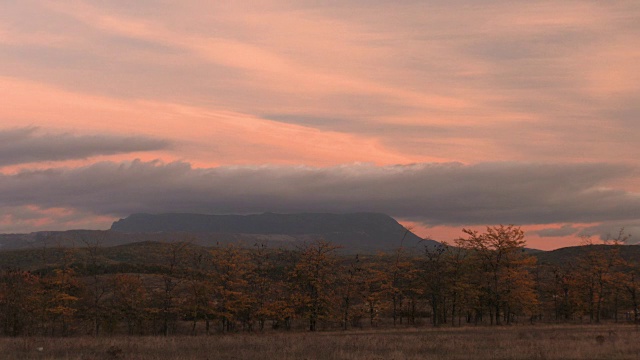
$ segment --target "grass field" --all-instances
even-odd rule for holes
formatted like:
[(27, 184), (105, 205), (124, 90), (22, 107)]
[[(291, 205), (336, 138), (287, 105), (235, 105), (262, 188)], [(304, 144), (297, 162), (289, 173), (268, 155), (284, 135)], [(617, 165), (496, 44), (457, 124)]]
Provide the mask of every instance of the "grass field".
[(93, 338), (87, 337), (65, 338), (0, 338), (0, 358), (8, 360), (19, 359), (220, 359), (432, 359), (640, 359), (640, 331), (633, 326), (609, 325), (590, 326), (586, 325), (563, 326), (539, 325), (533, 326), (396, 329), (308, 333), (300, 332), (288, 333), (240, 334), (188, 337), (115, 337)]

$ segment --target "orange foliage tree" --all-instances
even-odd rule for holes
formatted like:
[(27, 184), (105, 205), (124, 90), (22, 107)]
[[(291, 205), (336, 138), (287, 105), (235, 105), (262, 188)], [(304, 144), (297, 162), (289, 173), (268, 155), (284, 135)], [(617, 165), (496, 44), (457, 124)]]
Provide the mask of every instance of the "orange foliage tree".
[(470, 251), (483, 275), (484, 280), (481, 287), (485, 303), (490, 315), (491, 322), (500, 325), (503, 318), (509, 323), (513, 314), (531, 312), (533, 307), (537, 304), (537, 295), (535, 291), (535, 283), (530, 271), (537, 261), (534, 257), (526, 255), (524, 248), (526, 244), (524, 233), (519, 227), (499, 225), (494, 227), (487, 227), (485, 234), (463, 228), (468, 237), (458, 239), (457, 244)]
[(300, 251), (298, 260), (293, 270), (290, 275), (291, 285), (294, 288), (295, 300), (298, 312), (307, 318), (309, 322), (309, 331), (316, 331), (319, 320), (329, 318), (332, 312), (335, 296), (336, 269), (337, 259), (335, 251), (338, 247), (325, 241), (317, 241), (303, 247)]

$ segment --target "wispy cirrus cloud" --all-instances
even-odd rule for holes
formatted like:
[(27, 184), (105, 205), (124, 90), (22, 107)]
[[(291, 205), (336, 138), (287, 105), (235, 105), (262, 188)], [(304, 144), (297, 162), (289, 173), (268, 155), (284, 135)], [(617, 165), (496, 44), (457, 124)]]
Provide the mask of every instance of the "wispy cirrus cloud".
[[(375, 137), (369, 137), (354, 133), (348, 133), (293, 124), (286, 124), (215, 106), (189, 106), (179, 103), (139, 100), (116, 99), (68, 91), (58, 88), (13, 78), (0, 78), (0, 93), (6, 93), (4, 99), (12, 106), (0, 107), (0, 116), (7, 124), (17, 128), (34, 114), (46, 114), (53, 131), (59, 132), (67, 129), (78, 129), (91, 136), (104, 133), (113, 133), (120, 137), (131, 137), (131, 133), (157, 139), (165, 139), (175, 145), (167, 153), (152, 152), (147, 159), (161, 158), (166, 160), (187, 159), (198, 164), (259, 164), (264, 163), (326, 165), (357, 162), (372, 162), (384, 164), (413, 162), (418, 159), (387, 148)], [(34, 103), (33, 96), (39, 100)]]
[[(490, 159), (521, 161), (606, 161), (610, 158), (634, 161), (638, 128), (627, 124), (637, 113), (634, 100), (640, 96), (640, 79), (635, 65), (640, 61), (640, 50), (632, 45), (639, 34), (640, 6), (632, 2), (535, 1), (524, 4), (495, 0), (480, 4), (467, 0), (450, 2), (433, 1), (316, 3), (280, 1), (247, 4), (183, 2), (179, 5), (100, 3), (86, 1), (17, 3), (6, 5), (2, 37), (5, 42), (0, 72), (77, 93), (221, 109), (258, 117), (277, 118), (314, 129), (367, 136), (393, 152), (402, 152), (417, 160), (443, 159), (475, 162)], [(312, 121), (308, 119), (337, 119), (341, 121)], [(52, 35), (61, 40), (46, 42)]]

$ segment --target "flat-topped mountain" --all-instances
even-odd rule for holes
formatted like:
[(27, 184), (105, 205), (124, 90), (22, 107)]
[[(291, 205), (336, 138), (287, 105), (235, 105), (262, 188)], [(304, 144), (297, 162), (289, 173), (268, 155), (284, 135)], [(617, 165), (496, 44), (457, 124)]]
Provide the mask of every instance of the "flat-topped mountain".
[(167, 213), (163, 214), (134, 214), (124, 219), (120, 219), (112, 224), (111, 230), (122, 232), (206, 232), (229, 233), (266, 234), (300, 234), (338, 232), (352, 232), (356, 231), (373, 232), (405, 231), (403, 227), (395, 220), (388, 215), (376, 213), (350, 213), (346, 214), (314, 213), (283, 214), (271, 213), (244, 215), (212, 215), (181, 213)]
[(107, 247), (140, 242), (186, 242), (205, 247), (221, 244), (234, 243), (243, 246), (252, 246), (257, 243), (265, 243), (272, 247), (295, 248), (298, 244), (321, 240), (329, 241), (343, 248), (342, 252), (353, 253), (374, 253), (378, 251), (391, 251), (397, 249), (401, 244), (410, 251), (421, 252), (424, 246), (436, 246), (438, 242), (431, 240), (423, 240), (408, 230), (388, 215), (376, 213), (359, 213), (339, 214), (317, 213), (282, 214), (269, 213), (249, 215), (213, 215), (174, 213), (172, 214), (134, 214), (113, 223), (110, 230), (86, 230), (44, 231), (27, 234), (0, 234), (0, 250), (83, 247), (89, 244)]
[(397, 248), (403, 239), (403, 246), (416, 246), (421, 242), (425, 245), (434, 245), (438, 243), (432, 240), (423, 240), (405, 228), (390, 216), (378, 213), (351, 213), (345, 214), (311, 213), (285, 214), (268, 213), (247, 215), (212, 215), (177, 213), (166, 214), (135, 214), (112, 223), (111, 231), (126, 233), (193, 233), (260, 235), (270, 238), (281, 235), (290, 240), (304, 240), (323, 239), (346, 247), (362, 249), (385, 250)]

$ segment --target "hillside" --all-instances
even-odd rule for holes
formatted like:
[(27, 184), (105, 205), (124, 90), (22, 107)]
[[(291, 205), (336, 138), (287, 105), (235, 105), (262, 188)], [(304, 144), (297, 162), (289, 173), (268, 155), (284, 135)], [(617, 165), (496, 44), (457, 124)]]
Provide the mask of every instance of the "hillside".
[[(602, 245), (597, 245), (575, 246), (562, 248), (550, 251), (546, 251), (532, 254), (538, 258), (538, 263), (542, 264), (557, 265), (565, 265), (571, 263), (575, 264), (579, 258), (585, 255), (590, 251), (594, 251), (598, 253), (603, 253), (609, 249), (615, 249), (609, 245)], [(620, 255), (627, 261), (636, 262), (640, 260), (640, 245), (619, 245)]]

